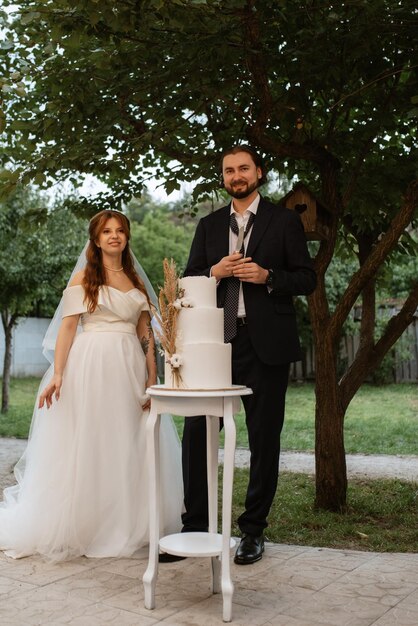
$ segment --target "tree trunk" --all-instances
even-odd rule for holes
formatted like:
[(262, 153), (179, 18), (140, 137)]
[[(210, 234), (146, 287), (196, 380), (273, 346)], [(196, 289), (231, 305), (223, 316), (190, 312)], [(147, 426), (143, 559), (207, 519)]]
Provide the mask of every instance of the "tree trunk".
[(316, 366), (316, 411), (315, 420), (316, 424), (315, 443), (316, 488), (315, 507), (332, 511), (342, 511), (346, 508), (347, 486), (347, 475), (344, 442), (344, 412), (341, 406), (339, 389), (336, 374), (335, 356), (333, 350), (328, 341), (323, 341), (317, 357)]
[(9, 318), (6, 313), (2, 313), (2, 320), (5, 337), (5, 349), (3, 369), (2, 392), (2, 398), (1, 413), (7, 413), (9, 406), (10, 372), (11, 374), (12, 346), (12, 336), (13, 326), (15, 325), (16, 319), (13, 315)]
[(326, 323), (318, 323), (318, 319), (323, 319), (325, 310), (326, 302), (321, 299), (321, 290), (311, 297), (312, 319), (317, 321), (314, 325), (315, 343), (316, 399), (315, 422), (315, 446), (316, 488), (315, 507), (332, 511), (343, 511), (346, 505), (347, 487), (347, 475), (344, 442), (344, 411), (341, 405), (337, 369), (337, 347)]
[(344, 511), (347, 495), (347, 475), (344, 444), (344, 412), (341, 405), (338, 378), (337, 358), (342, 326), (344, 319), (336, 319), (330, 314), (325, 284), (325, 274), (334, 253), (339, 223), (339, 200), (337, 196), (337, 169), (334, 161), (325, 160), (321, 168), (322, 194), (328, 206), (333, 208), (328, 240), (322, 242), (315, 260), (318, 282), (317, 288), (308, 300), (315, 347), (316, 403), (315, 417), (316, 423), (315, 438), (316, 488), (315, 507), (332, 511)]

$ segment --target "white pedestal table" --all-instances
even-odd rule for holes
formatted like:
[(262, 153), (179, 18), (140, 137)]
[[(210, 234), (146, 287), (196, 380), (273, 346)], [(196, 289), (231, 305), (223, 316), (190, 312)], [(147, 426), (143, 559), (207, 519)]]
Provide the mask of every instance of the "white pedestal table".
[[(230, 573), (230, 551), (236, 543), (231, 537), (231, 515), (236, 433), (234, 415), (240, 410), (240, 396), (252, 394), (252, 389), (237, 385), (227, 389), (215, 390), (174, 390), (161, 385), (156, 385), (146, 390), (151, 398), (151, 407), (146, 427), (149, 480), (150, 515), (149, 562), (143, 577), (145, 607), (149, 609), (155, 608), (155, 590), (158, 573), (158, 560), (159, 548), (166, 553), (188, 557), (211, 557), (212, 587), (213, 593), (223, 592), (223, 621), (228, 622), (232, 620), (232, 605), (233, 585)], [(160, 538), (159, 501), (160, 470), (159, 431), (161, 415), (165, 413), (188, 416), (206, 415), (207, 443), (207, 463), (209, 526), (209, 533), (177, 533)], [(218, 472), (219, 420), (223, 416), (225, 437), (222, 503), (222, 533), (218, 534)]]

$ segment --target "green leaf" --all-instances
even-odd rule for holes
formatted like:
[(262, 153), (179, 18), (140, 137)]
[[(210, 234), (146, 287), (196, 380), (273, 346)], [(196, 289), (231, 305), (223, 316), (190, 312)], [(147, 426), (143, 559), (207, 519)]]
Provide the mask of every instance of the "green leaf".
[(417, 118), (418, 114), (418, 107), (416, 107), (407, 112), (407, 118), (409, 119), (413, 119)]
[(0, 181), (8, 181), (14, 183), (19, 179), (20, 173), (19, 171), (13, 171), (5, 169), (4, 169), (0, 171)]
[(32, 126), (30, 121), (22, 121), (16, 120), (11, 123), (10, 126), (12, 130), (29, 130)]
[(45, 182), (46, 178), (45, 174), (41, 172), (39, 172), (35, 175), (34, 180), (35, 184), (41, 185)]
[(39, 18), (41, 14), (37, 12), (30, 11), (30, 12), (23, 14), (20, 20), (20, 21), (22, 25), (26, 25), (30, 23), (34, 20)]
[(16, 188), (16, 183), (14, 183), (7, 181), (2, 181), (0, 178), (0, 201), (4, 201), (5, 200), (13, 193)]
[(179, 182), (175, 179), (172, 179), (165, 182), (164, 186), (167, 193), (169, 195), (174, 191), (180, 190), (180, 186)]
[(48, 55), (52, 55), (55, 51), (55, 46), (51, 43), (49, 43), (46, 47), (45, 45), (44, 51), (43, 49), (44, 54)]

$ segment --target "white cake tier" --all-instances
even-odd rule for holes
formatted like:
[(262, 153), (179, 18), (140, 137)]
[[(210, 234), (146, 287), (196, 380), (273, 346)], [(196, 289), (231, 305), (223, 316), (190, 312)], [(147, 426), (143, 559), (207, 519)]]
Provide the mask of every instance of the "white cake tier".
[(231, 370), (231, 344), (217, 343), (201, 343), (184, 345), (181, 351), (177, 352), (181, 359), (182, 363), (179, 370), (182, 379), (179, 386), (176, 383), (175, 377), (172, 376), (172, 370), (170, 364), (165, 363), (165, 385), (172, 388), (197, 389), (223, 389), (232, 387)]
[(179, 280), (179, 284), (180, 288), (184, 289), (184, 297), (191, 300), (193, 306), (204, 307), (217, 307), (216, 296), (216, 280), (214, 277), (196, 276), (186, 277)]
[(202, 308), (199, 306), (195, 308), (183, 308), (179, 311), (177, 330), (177, 350), (181, 350), (183, 345), (199, 343), (223, 343), (224, 339), (224, 314), (223, 309), (213, 308)]

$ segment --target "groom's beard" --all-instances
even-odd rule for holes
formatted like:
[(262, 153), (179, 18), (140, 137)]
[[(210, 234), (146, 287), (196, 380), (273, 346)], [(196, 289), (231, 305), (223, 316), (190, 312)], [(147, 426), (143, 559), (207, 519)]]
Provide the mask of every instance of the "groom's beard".
[(229, 195), (237, 199), (243, 199), (249, 196), (259, 185), (259, 181), (257, 180), (252, 183), (248, 183), (245, 181), (237, 181), (232, 185), (224, 185), (225, 188)]

